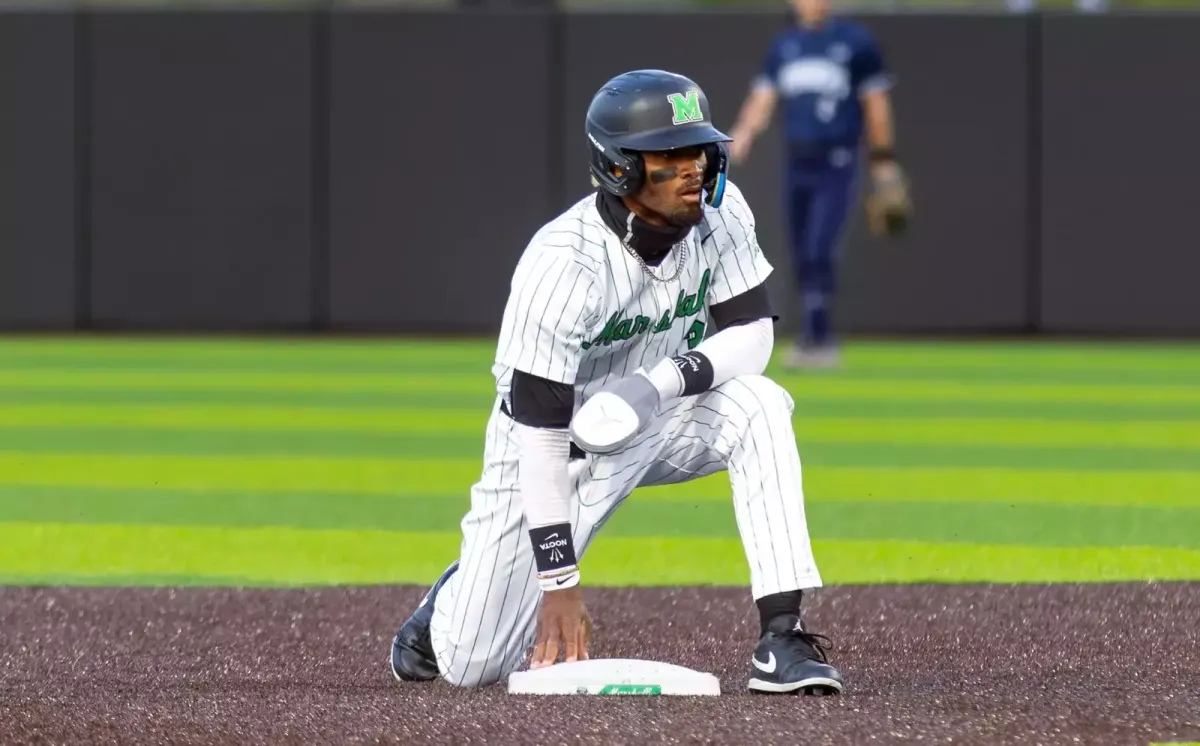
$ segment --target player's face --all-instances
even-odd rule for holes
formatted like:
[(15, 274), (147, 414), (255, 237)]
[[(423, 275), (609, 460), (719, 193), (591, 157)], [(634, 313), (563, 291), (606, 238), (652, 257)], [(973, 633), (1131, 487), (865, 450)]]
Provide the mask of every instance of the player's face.
[(830, 13), (831, 5), (830, 0), (790, 0), (796, 12), (805, 23), (818, 23), (825, 19)]
[(707, 159), (702, 147), (696, 146), (669, 151), (643, 153), (646, 175), (645, 184), (634, 200), (642, 209), (634, 209), (643, 218), (654, 224), (684, 227), (692, 226), (701, 222), (703, 213), (702, 200), (702, 181)]

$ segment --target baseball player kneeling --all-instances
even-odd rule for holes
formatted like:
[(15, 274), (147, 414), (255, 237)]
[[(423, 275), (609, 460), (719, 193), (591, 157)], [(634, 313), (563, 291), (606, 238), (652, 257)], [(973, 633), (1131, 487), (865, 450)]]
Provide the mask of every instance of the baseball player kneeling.
[(518, 262), (503, 319), (494, 369), (498, 394), (487, 429), (484, 466), (463, 522), (462, 556), (449, 567), (394, 637), (390, 661), (394, 677), (407, 682), (443, 678), (458, 686), (497, 683), (527, 663), (533, 668), (586, 658), (592, 630), (581, 592), (579, 561), (599, 529), (636, 487), (684, 482), (727, 470), (762, 633), (752, 653), (751, 691), (840, 693), (843, 677), (826, 660), (823, 638), (806, 630), (801, 620), (802, 592), (821, 586), (806, 524), (800, 463), (791, 420), (794, 404), (786, 391), (762, 375), (773, 351), (773, 312), (764, 283), (772, 269), (757, 243), (754, 216), (739, 190), (726, 178), (728, 137), (713, 127), (707, 97), (693, 81), (669, 72), (643, 69), (607, 81), (591, 101), (586, 123), (595, 192), (538, 230)]

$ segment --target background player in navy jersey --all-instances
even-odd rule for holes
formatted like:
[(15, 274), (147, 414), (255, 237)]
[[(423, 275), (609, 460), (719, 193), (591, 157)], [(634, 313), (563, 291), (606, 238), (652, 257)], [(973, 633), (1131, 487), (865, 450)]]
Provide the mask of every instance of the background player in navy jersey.
[(866, 28), (852, 20), (831, 15), (829, 0), (793, 0), (795, 21), (773, 39), (762, 68), (731, 132), (730, 158), (737, 164), (747, 158), (755, 137), (767, 129), (778, 101), (783, 111), (786, 146), (785, 198), (794, 263), (804, 304), (803, 330), (785, 359), (793, 366), (826, 366), (836, 364), (838, 355), (831, 328), (832, 298), (835, 291), (835, 251), (848, 213), (854, 200), (864, 135), (872, 191), (866, 207), (873, 232), (894, 236), (905, 228), (910, 208), (905, 178), (895, 159), (892, 110), (889, 92), (894, 82), (875, 39)]

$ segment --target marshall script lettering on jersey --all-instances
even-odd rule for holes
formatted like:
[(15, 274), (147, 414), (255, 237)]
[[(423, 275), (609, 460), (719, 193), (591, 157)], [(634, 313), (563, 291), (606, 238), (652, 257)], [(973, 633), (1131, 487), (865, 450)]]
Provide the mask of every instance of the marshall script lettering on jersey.
[[(710, 270), (706, 269), (702, 275), (699, 288), (696, 293), (685, 295), (685, 289), (680, 290), (673, 314), (670, 310), (666, 311), (658, 322), (651, 330), (652, 319), (641, 314), (632, 319), (624, 318), (626, 311), (617, 311), (609, 319), (600, 334), (590, 342), (584, 342), (581, 347), (585, 350), (598, 345), (609, 346), (613, 343), (627, 340), (644, 333), (658, 334), (669, 330), (677, 319), (684, 319), (694, 316), (702, 310), (710, 281)], [(704, 339), (705, 322), (696, 319), (689, 330), (686, 339), (688, 349), (693, 349)]]

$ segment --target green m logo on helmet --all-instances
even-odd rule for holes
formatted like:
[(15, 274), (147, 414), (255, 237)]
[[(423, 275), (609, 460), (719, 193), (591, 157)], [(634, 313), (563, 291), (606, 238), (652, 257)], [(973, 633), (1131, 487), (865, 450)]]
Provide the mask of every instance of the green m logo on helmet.
[(691, 90), (685, 94), (681, 93), (674, 93), (667, 96), (668, 101), (671, 105), (673, 110), (672, 124), (677, 125), (703, 121), (704, 117), (699, 100), (699, 91)]

